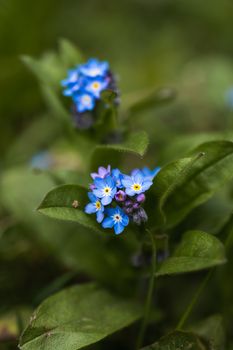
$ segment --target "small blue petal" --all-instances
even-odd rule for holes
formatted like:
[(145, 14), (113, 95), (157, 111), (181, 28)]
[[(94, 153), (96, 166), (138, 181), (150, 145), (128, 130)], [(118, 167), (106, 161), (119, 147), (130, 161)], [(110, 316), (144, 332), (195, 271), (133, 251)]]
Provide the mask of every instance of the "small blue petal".
[(114, 222), (112, 218), (108, 217), (104, 219), (102, 223), (102, 227), (105, 228), (112, 228), (114, 226)]
[(115, 234), (117, 234), (117, 235), (123, 232), (125, 227), (119, 222), (115, 224), (114, 227)]
[(96, 212), (96, 209), (95, 204), (91, 203), (87, 204), (85, 208), (85, 212), (88, 214), (91, 214)]
[(143, 191), (145, 191), (149, 189), (153, 184), (153, 182), (149, 181), (144, 181), (142, 187)]
[(98, 177), (99, 178), (95, 178), (94, 183), (97, 188), (99, 188), (103, 189), (106, 185), (105, 179), (104, 181), (103, 179)]
[(97, 222), (100, 223), (103, 221), (104, 217), (104, 213), (100, 210), (99, 211), (98, 210), (96, 214), (97, 220)]
[(101, 202), (103, 205), (107, 205), (111, 203), (112, 201), (112, 197), (110, 196), (104, 196), (101, 200)]
[(129, 224), (129, 217), (127, 215), (123, 215), (122, 218), (122, 223), (125, 227), (126, 226)]
[(112, 188), (113, 186), (114, 188), (115, 183), (114, 185), (114, 181), (111, 176), (107, 176), (105, 179), (106, 182), (108, 186)]
[[(126, 194), (130, 196), (134, 196), (135, 195), (135, 191), (130, 188), (126, 188), (125, 190)], [(138, 191), (137, 193), (139, 193)]]
[(101, 198), (103, 197), (103, 193), (102, 190), (98, 189), (94, 188), (96, 189), (93, 189), (93, 192), (96, 197)]
[(91, 201), (92, 202), (96, 202), (97, 201), (97, 197), (91, 192), (88, 192), (88, 196)]
[(140, 170), (134, 175), (135, 182), (138, 183), (142, 183), (144, 179), (144, 177)]

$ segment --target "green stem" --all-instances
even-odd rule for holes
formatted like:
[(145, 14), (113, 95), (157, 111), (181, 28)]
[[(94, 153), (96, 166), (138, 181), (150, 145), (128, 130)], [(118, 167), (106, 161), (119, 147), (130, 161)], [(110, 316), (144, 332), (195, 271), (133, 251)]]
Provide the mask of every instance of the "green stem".
[(179, 330), (183, 329), (184, 325), (198, 300), (201, 294), (208, 282), (212, 274), (214, 269), (211, 269), (207, 274), (203, 280), (201, 284), (194, 295), (191, 301), (186, 309), (177, 325), (176, 329)]
[(140, 349), (143, 343), (145, 333), (146, 329), (149, 319), (152, 300), (154, 288), (154, 284), (156, 268), (156, 248), (155, 239), (152, 233), (148, 230), (146, 230), (150, 236), (152, 248), (152, 255), (151, 272), (146, 300), (144, 312), (144, 314), (137, 341), (136, 346), (136, 350)]

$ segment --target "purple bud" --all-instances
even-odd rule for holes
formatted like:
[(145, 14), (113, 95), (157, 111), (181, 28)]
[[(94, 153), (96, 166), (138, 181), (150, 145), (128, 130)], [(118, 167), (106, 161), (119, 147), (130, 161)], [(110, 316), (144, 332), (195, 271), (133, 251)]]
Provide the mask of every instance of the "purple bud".
[(132, 215), (133, 209), (132, 207), (127, 207), (123, 209), (125, 210), (124, 211), (125, 213), (130, 215), (131, 213)]
[(131, 207), (133, 204), (134, 203), (130, 200), (126, 200), (124, 204), (126, 208), (127, 207)]
[(144, 209), (140, 207), (133, 215), (133, 223), (134, 221), (137, 225), (141, 225), (141, 224), (146, 222), (148, 219), (148, 217)]
[(136, 202), (136, 203), (133, 204), (133, 209), (138, 209), (140, 206), (140, 204)]
[(127, 196), (125, 192), (121, 190), (119, 190), (115, 195), (115, 197), (116, 201), (120, 202), (124, 202)]
[(142, 193), (138, 195), (136, 199), (137, 201), (137, 202), (141, 203), (145, 202), (146, 197), (144, 193)]
[(89, 188), (92, 192), (94, 188), (95, 190), (95, 185), (94, 184), (90, 184), (89, 187)]

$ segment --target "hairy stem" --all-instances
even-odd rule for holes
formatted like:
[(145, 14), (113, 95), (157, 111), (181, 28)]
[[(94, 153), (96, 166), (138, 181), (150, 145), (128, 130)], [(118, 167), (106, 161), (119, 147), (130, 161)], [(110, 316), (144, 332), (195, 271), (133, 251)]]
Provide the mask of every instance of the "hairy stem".
[(139, 333), (136, 345), (136, 349), (139, 350), (142, 346), (146, 329), (149, 319), (152, 300), (154, 288), (155, 275), (156, 265), (156, 248), (155, 239), (152, 233), (148, 230), (146, 230), (149, 235), (151, 240), (152, 252), (151, 272), (150, 277), (147, 295), (145, 305), (144, 314)]
[(212, 274), (214, 269), (211, 269), (207, 274), (203, 280), (201, 284), (194, 295), (191, 301), (187, 307), (181, 318), (176, 327), (177, 330), (181, 330), (184, 326), (189, 316), (198, 300), (201, 294), (208, 282)]

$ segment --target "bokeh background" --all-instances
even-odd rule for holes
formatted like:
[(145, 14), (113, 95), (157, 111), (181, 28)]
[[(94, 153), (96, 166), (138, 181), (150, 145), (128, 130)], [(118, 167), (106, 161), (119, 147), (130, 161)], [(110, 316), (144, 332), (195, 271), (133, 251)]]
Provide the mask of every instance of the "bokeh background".
[[(118, 76), (123, 106), (127, 100), (148, 89), (173, 89), (177, 97), (170, 103), (136, 114), (132, 124), (134, 128), (145, 128), (150, 135), (153, 152), (149, 154), (149, 159), (162, 164), (181, 156), (190, 148), (202, 141), (213, 139), (220, 135), (232, 140), (233, 114), (233, 23), (232, 19), (233, 2), (229, 0), (177, 0), (120, 0), (116, 1), (98, 0), (85, 1), (65, 0), (0, 0), (0, 170), (3, 175), (0, 205), (0, 334), (0, 349), (15, 349), (18, 333), (31, 310), (45, 297), (76, 278), (76, 270), (80, 271), (78, 280), (88, 280), (89, 276), (108, 284), (112, 272), (107, 271), (105, 261), (99, 260), (99, 254), (104, 255), (105, 244), (92, 237), (96, 250), (89, 246), (89, 240), (84, 235), (78, 238), (79, 250), (75, 249), (74, 225), (62, 226), (38, 217), (33, 211), (41, 198), (54, 184), (49, 176), (39, 181), (30, 173), (25, 174), (25, 166), (29, 160), (32, 136), (27, 138), (23, 146), (23, 136), (26, 131), (47, 109), (36, 79), (20, 60), (20, 55), (40, 56), (48, 50), (57, 50), (59, 38), (68, 38), (88, 57), (95, 57), (108, 60)], [(203, 301), (211, 299), (208, 312), (215, 303), (215, 298), (219, 298), (219, 312), (224, 310), (226, 317), (226, 327), (230, 335), (230, 320), (233, 312), (231, 304), (232, 284), (226, 275), (222, 292), (217, 291)], [(232, 210), (232, 204), (222, 193), (210, 204), (223, 225)], [(217, 232), (220, 227), (202, 217), (202, 227)], [(182, 311), (182, 305), (170, 306), (171, 320)], [(184, 300), (188, 300), (192, 282), (197, 283), (194, 277), (183, 296)], [(62, 166), (67, 163), (67, 156), (60, 155), (59, 161)], [(33, 133), (42, 133), (46, 131), (35, 126)], [(76, 162), (70, 154), (68, 164), (72, 164)], [(15, 171), (14, 162), (20, 167)], [(25, 149), (28, 153), (26, 158), (23, 154)], [(115, 249), (121, 248), (117, 242)], [(89, 257), (85, 253), (85, 249), (90, 253)], [(59, 144), (59, 151), (64, 148)], [(201, 211), (195, 215), (202, 216)], [(178, 291), (182, 294), (182, 286)]]

